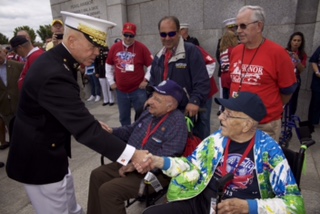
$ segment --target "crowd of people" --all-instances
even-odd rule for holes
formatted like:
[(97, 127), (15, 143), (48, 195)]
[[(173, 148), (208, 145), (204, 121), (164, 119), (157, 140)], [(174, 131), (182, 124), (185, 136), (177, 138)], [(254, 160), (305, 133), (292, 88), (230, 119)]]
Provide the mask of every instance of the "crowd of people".
[[(107, 44), (107, 30), (116, 24), (108, 21), (83, 15), (62, 11), (65, 20), (54, 19), (52, 23), (52, 35), (44, 50), (33, 46), (27, 31), (19, 31), (10, 41), (10, 49), (0, 46), (0, 149), (10, 148), (6, 168), (9, 177), (23, 184), (30, 200), (37, 213), (84, 213), (83, 208), (76, 202), (72, 174), (68, 165), (68, 159), (71, 155), (71, 136), (84, 145), (110, 159), (113, 163), (101, 166), (91, 172), (87, 213), (126, 213), (123, 201), (138, 196), (140, 183), (148, 171), (158, 171), (157, 177), (162, 185), (169, 186), (167, 197), (168, 203), (146, 209), (144, 213), (161, 213), (165, 212), (186, 213), (211, 213), (213, 209), (223, 213), (259, 213), (263, 210), (267, 213), (305, 213), (303, 198), (279, 143), (284, 107), (288, 105), (291, 117), (296, 114), (299, 101), (298, 96), (301, 84), (301, 74), (307, 68), (307, 54), (305, 50), (305, 39), (302, 32), (293, 32), (286, 47), (282, 47), (264, 36), (265, 13), (262, 7), (247, 5), (239, 9), (237, 16), (223, 21), (224, 27), (222, 36), (219, 40), (215, 60), (200, 44), (198, 39), (189, 35), (189, 24), (180, 22), (176, 16), (164, 16), (158, 23), (159, 38), (163, 46), (153, 55), (146, 45), (136, 40), (137, 26), (129, 22), (123, 25), (121, 38), (116, 39), (110, 49)], [(320, 124), (320, 46), (313, 54), (309, 61), (313, 71), (308, 119), (312, 125)], [(112, 106), (117, 102), (121, 127), (113, 128), (101, 121), (97, 121), (87, 108), (82, 100), (98, 102), (102, 100), (102, 106)], [(220, 98), (214, 98), (216, 104), (221, 106), (218, 115), (221, 128), (212, 134), (210, 118), (213, 98), (218, 90), (213, 76), (218, 61), (218, 69)], [(195, 121), (192, 133), (203, 140), (189, 157), (181, 157), (187, 144), (188, 134), (185, 115)], [(217, 198), (218, 180), (231, 173), (233, 177), (223, 190), (222, 202), (213, 207), (211, 203), (213, 198)], [(90, 96), (85, 98), (81, 94), (84, 78), (90, 82)], [(135, 122), (131, 122), (131, 107), (135, 112)], [(5, 140), (8, 131), (9, 141)]]

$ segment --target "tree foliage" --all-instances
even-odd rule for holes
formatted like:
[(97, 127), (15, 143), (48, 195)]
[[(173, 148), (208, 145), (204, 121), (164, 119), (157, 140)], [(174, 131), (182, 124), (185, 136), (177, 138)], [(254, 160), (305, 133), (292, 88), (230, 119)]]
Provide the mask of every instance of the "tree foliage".
[(51, 38), (52, 37), (51, 26), (52, 25), (41, 25), (40, 27), (39, 25), (39, 30), (36, 31), (39, 36), (41, 39), (44, 44), (47, 38)]
[(16, 36), (18, 31), (23, 30), (27, 31), (29, 33), (31, 40), (32, 45), (35, 41), (36, 37), (35, 31), (31, 28), (28, 26), (20, 26), (22, 27), (18, 27), (14, 29), (14, 36)]
[[(19, 31), (23, 30), (27, 31), (30, 36), (31, 40), (31, 43), (34, 44), (37, 36), (36, 34), (37, 33), (38, 35), (41, 39), (44, 44), (46, 40), (46, 39), (52, 37), (51, 26), (51, 25), (47, 24), (49, 25), (40, 25), (39, 28), (35, 33), (34, 29), (33, 29), (28, 26), (24, 26), (16, 27), (13, 33), (15, 37)], [(0, 44), (8, 44), (11, 38), (7, 38), (6, 36), (1, 33), (0, 34)]]
[(0, 44), (8, 44), (9, 42), (9, 40), (4, 34), (0, 33)]

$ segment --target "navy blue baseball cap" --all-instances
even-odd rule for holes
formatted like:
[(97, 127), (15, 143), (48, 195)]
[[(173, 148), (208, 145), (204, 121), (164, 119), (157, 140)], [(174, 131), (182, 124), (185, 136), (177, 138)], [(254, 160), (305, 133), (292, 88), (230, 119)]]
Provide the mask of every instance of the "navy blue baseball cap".
[(267, 114), (267, 111), (265, 106), (259, 96), (250, 92), (239, 92), (237, 97), (230, 97), (229, 99), (215, 98), (215, 102), (220, 105), (224, 106), (224, 107), (234, 111), (242, 112), (244, 113), (256, 121), (259, 122), (264, 119), (264, 118)]
[(188, 99), (185, 92), (182, 87), (172, 80), (166, 80), (164, 81), (160, 82), (158, 86), (147, 86), (146, 90), (149, 92), (156, 92), (163, 95), (169, 95), (176, 99), (178, 103), (178, 108), (180, 109), (184, 109), (184, 108), (188, 102)]
[(12, 48), (13, 49), (17, 48), (20, 45), (22, 45), (28, 42), (28, 41), (25, 36), (20, 35), (16, 35), (18, 36), (14, 36), (12, 39), (11, 37), (10, 44)]

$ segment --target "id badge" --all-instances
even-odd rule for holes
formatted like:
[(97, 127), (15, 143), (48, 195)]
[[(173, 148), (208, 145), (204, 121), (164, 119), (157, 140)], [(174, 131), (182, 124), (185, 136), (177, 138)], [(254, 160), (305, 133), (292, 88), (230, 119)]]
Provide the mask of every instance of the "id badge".
[(134, 70), (134, 65), (132, 64), (126, 64), (125, 69), (127, 72), (133, 72)]
[(238, 97), (238, 92), (233, 92), (232, 95), (233, 99), (234, 98)]

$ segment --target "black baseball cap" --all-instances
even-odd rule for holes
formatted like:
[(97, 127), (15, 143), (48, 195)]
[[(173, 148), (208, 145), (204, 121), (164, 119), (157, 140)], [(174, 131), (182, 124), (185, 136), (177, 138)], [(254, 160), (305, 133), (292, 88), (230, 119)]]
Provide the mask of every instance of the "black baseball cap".
[(264, 119), (264, 118), (267, 114), (267, 112), (266, 108), (261, 99), (259, 96), (253, 93), (249, 92), (239, 92), (237, 97), (230, 97), (229, 99), (215, 98), (215, 102), (220, 105), (224, 106), (224, 107), (234, 111), (242, 112), (244, 113), (256, 121), (259, 122)]

